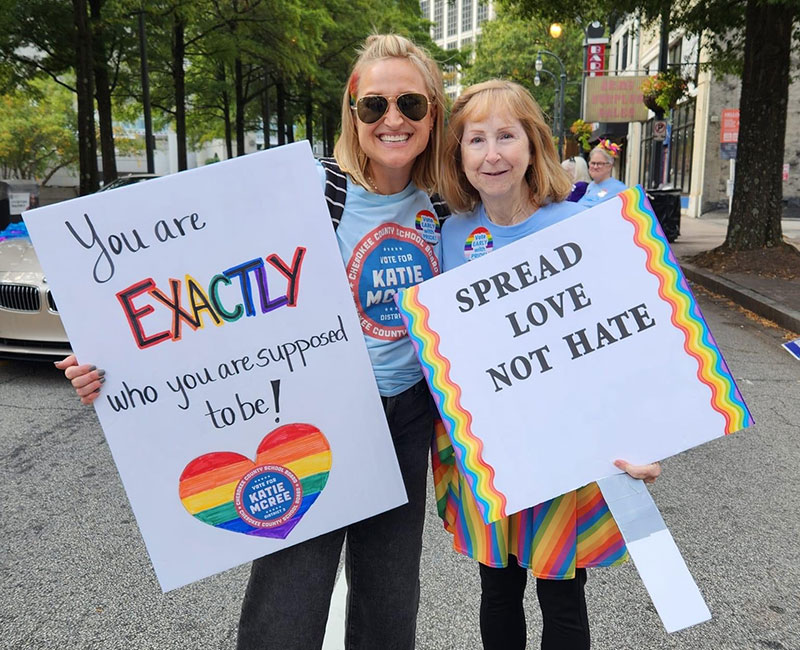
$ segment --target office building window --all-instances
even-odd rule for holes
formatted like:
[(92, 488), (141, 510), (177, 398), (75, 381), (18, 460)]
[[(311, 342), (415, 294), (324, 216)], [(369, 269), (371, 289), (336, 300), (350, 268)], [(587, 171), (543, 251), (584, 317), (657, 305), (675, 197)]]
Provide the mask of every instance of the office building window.
[[(691, 180), (694, 132), (695, 100), (690, 100), (676, 106), (672, 113), (672, 121), (669, 140), (665, 142), (667, 165), (656, 185), (663, 183), (686, 194), (691, 193)], [(645, 187), (650, 187), (653, 139), (652, 126), (654, 120), (652, 117), (644, 126), (644, 131), (641, 143), (641, 158), (640, 179)]]
[(669, 145), (668, 158), (669, 164), (667, 172), (667, 183), (676, 188), (680, 188), (683, 193), (690, 193), (694, 132), (695, 101), (691, 100), (678, 105), (672, 112), (672, 121)]
[(455, 0), (449, 0), (448, 3), (447, 28), (447, 33), (448, 37), (457, 35), (458, 31), (458, 8)]
[(420, 0), (420, 14), (423, 19), (428, 20), (430, 16), (429, 11), (430, 13), (430, 4), (429, 0)]
[(668, 65), (678, 67), (683, 63), (682, 58), (682, 46), (683, 42), (681, 38), (676, 44), (669, 48), (668, 57)]
[(443, 8), (444, 0), (434, 0), (433, 17), (433, 22), (434, 22), (432, 39), (436, 40), (441, 39), (443, 35)]
[(488, 0), (478, 0), (477, 12), (476, 17), (476, 27), (481, 25), (488, 17)]
[(474, 0), (462, 0), (462, 24), (461, 28), (462, 32), (468, 32), (472, 30), (473, 8), (473, 4)]
[(461, 47), (463, 49), (471, 48), (472, 46), (472, 38), (473, 37), (469, 36), (468, 37), (464, 37), (462, 38)]
[(628, 33), (626, 32), (622, 38), (622, 44), (621, 61), (619, 67), (620, 70), (626, 70), (628, 63)]

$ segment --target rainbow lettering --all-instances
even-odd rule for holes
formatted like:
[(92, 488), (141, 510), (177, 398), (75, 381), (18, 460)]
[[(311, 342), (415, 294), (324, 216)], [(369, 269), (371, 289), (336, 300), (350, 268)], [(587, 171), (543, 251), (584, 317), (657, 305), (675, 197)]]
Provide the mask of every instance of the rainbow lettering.
[[(180, 279), (169, 279), (169, 295), (160, 289), (152, 278), (146, 278), (116, 293), (138, 348), (144, 349), (168, 340), (175, 341), (182, 339), (182, 323), (187, 324), (193, 331), (204, 328), (203, 316), (207, 314), (216, 326), (239, 320), (243, 316), (252, 317), (257, 315), (254, 298), (256, 292), (259, 300), (260, 313), (265, 314), (283, 306), (294, 307), (297, 303), (300, 275), (306, 251), (305, 247), (296, 247), (291, 264), (287, 264), (276, 253), (263, 258), (257, 258), (238, 264), (213, 276), (206, 291), (190, 274), (185, 276), (186, 294), (188, 298), (188, 309), (182, 306), (183, 296)], [(160, 304), (172, 311), (170, 329), (146, 335), (141, 319), (157, 310), (152, 306)], [(265, 261), (280, 273), (287, 284), (283, 294), (274, 298), (270, 297)], [(144, 294), (148, 295), (155, 300), (135, 307), (133, 300)], [(225, 300), (242, 300), (231, 307), (229, 303), (223, 305), (223, 295), (228, 287), (232, 287)], [(255, 281), (251, 283), (251, 273)]]

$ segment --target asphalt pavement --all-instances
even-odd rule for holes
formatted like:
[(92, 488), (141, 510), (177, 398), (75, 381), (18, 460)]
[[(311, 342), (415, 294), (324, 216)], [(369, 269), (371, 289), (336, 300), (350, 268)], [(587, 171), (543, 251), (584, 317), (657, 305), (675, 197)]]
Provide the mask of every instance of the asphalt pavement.
[[(712, 249), (724, 243), (728, 222), (727, 212), (712, 212), (697, 218), (684, 218), (681, 223), (681, 234), (672, 245), (672, 249), (679, 261), (686, 276), (690, 281), (729, 298), (741, 306), (787, 329), (800, 335), (800, 278), (793, 280), (764, 277), (748, 273), (715, 273), (692, 264), (686, 259), (700, 252)], [(785, 241), (800, 249), (800, 219), (783, 219), (782, 226)]]
[[(240, 603), (249, 570), (245, 565), (163, 595), (159, 588), (107, 446), (92, 409), (80, 407), (62, 375), (46, 364), (0, 362), (0, 620), (0, 650), (98, 649), (109, 650), (233, 649)], [(779, 348), (793, 334), (733, 308), (727, 300), (696, 288), (698, 302), (754, 415), (756, 426), (665, 460), (663, 477), (651, 488), (655, 500), (711, 610), (712, 621), (670, 635), (665, 632), (633, 565), (590, 571), (587, 592), (594, 650), (763, 650), (800, 650), (800, 557), (797, 467), (800, 463), (799, 406), (800, 364)], [(421, 603), (417, 639), (417, 650), (479, 650), (478, 613), (479, 583), (476, 563), (450, 550), (450, 540), (437, 519), (431, 493), (423, 547)], [(673, 249), (680, 260), (724, 240), (725, 219), (709, 217), (684, 221)], [(794, 289), (785, 283), (783, 291), (753, 284), (754, 278), (721, 278), (756, 293), (757, 302), (773, 301), (781, 312), (792, 317)], [(532, 583), (524, 601), (529, 622), (529, 648), (538, 647), (540, 619)], [(333, 624), (327, 648), (341, 649), (341, 627)], [(800, 220), (783, 225), (788, 236), (800, 240)], [(343, 617), (341, 589), (334, 602), (332, 624)]]

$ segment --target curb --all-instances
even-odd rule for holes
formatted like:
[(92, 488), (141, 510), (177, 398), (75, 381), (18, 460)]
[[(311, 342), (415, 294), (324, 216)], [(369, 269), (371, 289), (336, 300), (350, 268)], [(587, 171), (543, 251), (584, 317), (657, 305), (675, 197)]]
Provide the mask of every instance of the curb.
[(687, 279), (712, 291), (729, 298), (741, 306), (757, 314), (774, 322), (780, 326), (795, 333), (800, 333), (800, 312), (789, 308), (762, 294), (732, 281), (685, 262), (679, 262)]

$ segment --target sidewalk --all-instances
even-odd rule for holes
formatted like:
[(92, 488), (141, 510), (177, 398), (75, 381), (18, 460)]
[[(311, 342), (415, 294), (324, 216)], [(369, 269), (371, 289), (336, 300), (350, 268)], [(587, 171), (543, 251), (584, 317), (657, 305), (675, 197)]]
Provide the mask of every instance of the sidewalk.
[[(761, 277), (744, 273), (727, 273), (717, 274), (689, 263), (685, 260), (697, 253), (714, 248), (724, 242), (727, 229), (728, 218), (726, 212), (713, 212), (698, 218), (682, 218), (680, 228), (681, 234), (671, 246), (689, 280), (719, 294), (724, 295), (743, 307), (774, 322), (782, 327), (800, 335), (800, 279), (788, 280)], [(800, 248), (800, 219), (783, 219), (782, 224), (783, 233), (786, 241)]]

